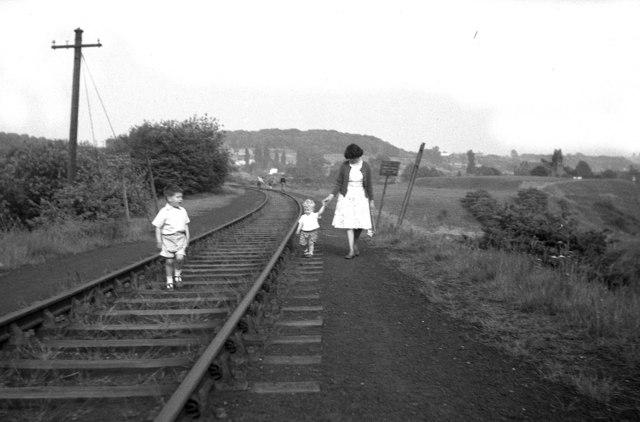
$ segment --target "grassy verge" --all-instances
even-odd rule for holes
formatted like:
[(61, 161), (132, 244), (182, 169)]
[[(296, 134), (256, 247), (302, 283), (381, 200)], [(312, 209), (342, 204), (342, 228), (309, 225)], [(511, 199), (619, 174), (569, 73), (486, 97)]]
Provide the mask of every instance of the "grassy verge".
[[(89, 251), (98, 248), (117, 244), (140, 241), (154, 241), (154, 232), (150, 222), (155, 212), (150, 205), (149, 217), (133, 218), (129, 221), (122, 219), (96, 222), (88, 221), (69, 221), (50, 225), (33, 230), (14, 229), (6, 231), (0, 231), (0, 270), (14, 269), (23, 265), (36, 265), (60, 257)], [(185, 199), (184, 206), (189, 212), (192, 217), (204, 214), (214, 208), (222, 207), (229, 204), (236, 197), (241, 194), (243, 190), (224, 187), (214, 194), (199, 194)]]
[(532, 257), (476, 248), (473, 241), (460, 242), (450, 237), (425, 234), (420, 228), (407, 225), (397, 232), (391, 227), (394, 217), (384, 219), (372, 244), (389, 250), (391, 259), (397, 262), (400, 269), (420, 280), (420, 290), (432, 302), (453, 316), (481, 327), (484, 338), (510, 353), (527, 359), (535, 363), (543, 377), (573, 386), (582, 393), (613, 406), (640, 409), (640, 305), (640, 289), (637, 285), (611, 291), (601, 285), (587, 283), (579, 268), (565, 268), (556, 271), (538, 266)]
[(61, 256), (79, 253), (100, 247), (120, 243), (152, 239), (149, 221), (145, 218), (135, 218), (128, 222), (124, 220), (115, 220), (100, 222), (64, 222), (32, 230), (13, 230), (5, 232), (0, 232), (0, 242), (3, 246), (0, 250), (0, 262), (6, 270), (29, 264), (38, 264)]

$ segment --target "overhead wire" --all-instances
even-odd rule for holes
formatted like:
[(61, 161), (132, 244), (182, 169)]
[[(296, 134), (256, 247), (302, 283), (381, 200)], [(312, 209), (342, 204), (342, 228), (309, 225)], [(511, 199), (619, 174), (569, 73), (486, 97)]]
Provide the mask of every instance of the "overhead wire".
[(112, 133), (114, 139), (115, 137), (116, 139), (116, 135), (111, 122), (110, 118), (103, 101), (99, 92), (96, 84), (88, 65), (83, 53), (81, 55), (84, 63), (93, 85), (96, 93), (105, 115)]
[(83, 79), (85, 90), (85, 95), (88, 108), (88, 110), (90, 125), (92, 137), (92, 141), (94, 146), (97, 146), (96, 141), (93, 122), (92, 111), (90, 101), (87, 84), (86, 77), (81, 78)]

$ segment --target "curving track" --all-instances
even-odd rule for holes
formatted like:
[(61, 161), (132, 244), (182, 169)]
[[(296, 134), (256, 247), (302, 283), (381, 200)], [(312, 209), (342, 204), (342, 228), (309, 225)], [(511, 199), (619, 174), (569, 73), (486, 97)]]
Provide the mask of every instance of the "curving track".
[(296, 200), (279, 192), (269, 191), (263, 204), (228, 225), (216, 229), (193, 240), (183, 273), (184, 287), (174, 291), (163, 290), (162, 268), (156, 256), (27, 309), (0, 319), (0, 341), (4, 342), (0, 354), (0, 420), (17, 420), (141, 420), (174, 421), (187, 414), (197, 415), (214, 381), (229, 378), (232, 370), (231, 353), (243, 347), (241, 331), (251, 331), (260, 320), (262, 311), (279, 272), (284, 266), (300, 209)]

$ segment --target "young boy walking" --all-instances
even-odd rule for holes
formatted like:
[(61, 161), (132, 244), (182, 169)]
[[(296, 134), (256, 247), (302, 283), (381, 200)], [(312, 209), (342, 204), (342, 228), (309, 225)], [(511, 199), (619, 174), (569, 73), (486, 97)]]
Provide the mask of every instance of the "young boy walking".
[(300, 217), (296, 231), (296, 235), (299, 235), (299, 242), (301, 246), (305, 247), (304, 254), (305, 257), (312, 257), (314, 252), (314, 246), (318, 236), (319, 224), (318, 220), (324, 211), (325, 207), (325, 201), (322, 205), (318, 212), (314, 212), (315, 208), (315, 202), (311, 199), (306, 199), (303, 203), (304, 214)]
[(181, 206), (183, 199), (183, 192), (178, 186), (168, 186), (164, 191), (164, 195), (167, 202), (166, 206), (159, 211), (152, 223), (156, 228), (156, 240), (158, 249), (161, 249), (160, 255), (165, 258), (166, 288), (171, 290), (182, 285), (182, 267), (190, 237), (188, 224), (190, 221), (186, 210)]

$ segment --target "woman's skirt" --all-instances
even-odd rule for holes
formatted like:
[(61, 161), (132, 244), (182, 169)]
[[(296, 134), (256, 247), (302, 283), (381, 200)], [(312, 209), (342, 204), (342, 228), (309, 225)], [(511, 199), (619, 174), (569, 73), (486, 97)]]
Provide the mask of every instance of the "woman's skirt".
[(332, 225), (336, 228), (351, 229), (361, 229), (368, 230), (372, 228), (371, 217), (369, 206), (369, 201), (366, 197), (364, 188), (360, 187), (349, 187), (346, 196), (339, 193)]

